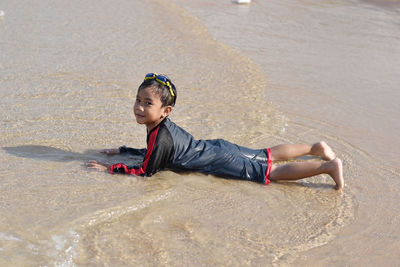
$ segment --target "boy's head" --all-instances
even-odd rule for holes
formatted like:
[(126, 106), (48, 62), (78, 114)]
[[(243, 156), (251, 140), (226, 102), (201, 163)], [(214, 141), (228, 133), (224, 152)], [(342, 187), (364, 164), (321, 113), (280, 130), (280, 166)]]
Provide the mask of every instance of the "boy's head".
[(148, 131), (152, 130), (155, 127), (165, 118), (170, 115), (175, 104), (177, 95), (176, 88), (166, 76), (153, 73), (148, 73), (140, 86), (139, 86), (133, 110), (138, 123), (146, 125)]
[(167, 76), (163, 75), (159, 75), (156, 73), (149, 73), (145, 76), (144, 80), (138, 89), (138, 92), (146, 88), (151, 87), (154, 91), (160, 98), (163, 107), (168, 106), (172, 106), (173, 108), (176, 102), (177, 95), (177, 91), (175, 86)]

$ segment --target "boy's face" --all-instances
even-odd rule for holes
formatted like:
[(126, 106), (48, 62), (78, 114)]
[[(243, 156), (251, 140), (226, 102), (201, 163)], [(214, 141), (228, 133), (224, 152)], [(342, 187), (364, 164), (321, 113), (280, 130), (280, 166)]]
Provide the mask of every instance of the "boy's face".
[(136, 119), (137, 123), (141, 124), (145, 124), (149, 131), (159, 124), (164, 118), (170, 114), (172, 110), (171, 106), (162, 107), (162, 103), (159, 95), (154, 92), (153, 88), (148, 87), (138, 91), (136, 99), (134, 106), (134, 112)]

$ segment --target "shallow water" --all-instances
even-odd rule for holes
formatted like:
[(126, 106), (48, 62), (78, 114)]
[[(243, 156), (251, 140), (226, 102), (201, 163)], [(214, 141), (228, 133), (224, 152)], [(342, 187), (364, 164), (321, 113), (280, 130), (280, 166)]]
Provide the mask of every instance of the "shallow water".
[[(396, 202), (399, 195), (398, 152), (383, 153), (385, 148), (399, 144), (395, 133), (399, 126), (394, 116), (400, 112), (395, 106), (398, 65), (394, 64), (399, 57), (398, 21), (389, 12), (354, 3), (274, 2), (254, 2), (249, 6), (238, 6), (230, 2), (192, 1), (188, 3), (175, 1), (177, 5), (164, 1), (120, 1), (112, 2), (104, 1), (72, 1), (56, 3), (51, 1), (3, 1), (1, 9), (6, 11), (0, 25), (0, 79), (1, 123), (0, 238), (0, 265), (180, 265), (282, 265), (296, 261), (303, 264), (392, 263), (398, 262), (399, 232), (399, 208)], [(297, 182), (273, 184), (269, 186), (190, 173), (161, 172), (147, 179), (95, 172), (86, 169), (83, 164), (90, 159), (112, 162), (136, 160), (100, 155), (97, 150), (124, 145), (142, 148), (145, 144), (145, 129), (134, 122), (132, 108), (135, 91), (146, 72), (168, 73), (178, 87), (178, 101), (171, 119), (200, 138), (225, 138), (239, 144), (257, 148), (285, 142), (313, 142), (320, 139), (326, 139), (345, 162), (344, 168), (347, 187), (343, 192), (333, 191), (333, 182), (324, 175)], [(378, 130), (370, 132), (362, 115), (373, 96), (371, 82), (383, 89), (377, 105), (369, 106), (370, 122), (379, 125)], [(346, 32), (341, 29), (352, 20), (357, 13), (358, 28)], [(379, 15), (370, 32), (362, 31), (372, 15)], [(372, 53), (374, 62), (371, 67), (357, 68), (372, 60), (366, 57)], [(321, 58), (333, 63), (328, 72)], [(369, 78), (361, 84), (354, 77), (363, 76)], [(329, 35), (322, 35), (322, 28), (328, 28)], [(371, 38), (360, 47), (361, 38)], [(310, 32), (304, 23), (314, 25)], [(332, 102), (339, 106), (332, 113)], [(380, 145), (370, 149), (379, 140)]]

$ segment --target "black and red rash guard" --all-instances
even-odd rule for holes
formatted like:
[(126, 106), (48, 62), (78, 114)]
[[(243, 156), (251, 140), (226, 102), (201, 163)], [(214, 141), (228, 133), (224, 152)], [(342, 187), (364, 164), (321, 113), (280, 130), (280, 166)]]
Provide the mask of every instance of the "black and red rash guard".
[[(122, 163), (114, 164), (110, 167), (110, 173), (121, 173), (145, 176), (150, 176), (162, 169), (172, 169), (189, 170), (226, 177), (241, 179), (250, 180), (266, 184), (270, 182), (269, 177), (271, 169), (270, 153), (270, 149), (251, 149), (233, 144), (222, 139), (206, 140), (197, 140), (190, 134), (167, 118), (150, 131), (147, 136), (147, 148), (143, 162), (140, 166), (128, 166)], [(140, 154), (144, 150), (122, 147), (119, 152), (126, 153)]]

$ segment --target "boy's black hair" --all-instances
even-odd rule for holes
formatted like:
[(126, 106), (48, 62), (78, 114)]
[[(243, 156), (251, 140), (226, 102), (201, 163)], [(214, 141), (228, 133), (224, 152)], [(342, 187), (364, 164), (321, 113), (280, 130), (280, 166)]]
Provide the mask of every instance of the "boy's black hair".
[(175, 96), (173, 97), (170, 92), (169, 87), (158, 82), (154, 79), (147, 79), (149, 80), (144, 80), (140, 86), (139, 85), (138, 91), (139, 93), (139, 91), (148, 87), (152, 87), (154, 89), (155, 93), (159, 95), (163, 107), (170, 105), (170, 106), (174, 107), (176, 102), (177, 95), (177, 91), (175, 85), (168, 79)]

